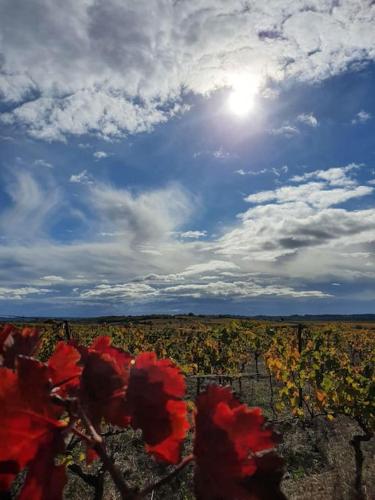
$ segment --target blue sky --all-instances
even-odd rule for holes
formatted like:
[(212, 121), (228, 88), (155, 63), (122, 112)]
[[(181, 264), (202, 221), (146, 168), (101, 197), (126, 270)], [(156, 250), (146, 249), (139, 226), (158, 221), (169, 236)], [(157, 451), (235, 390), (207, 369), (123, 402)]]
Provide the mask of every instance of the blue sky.
[[(170, 1), (132, 2), (77, 0), (60, 7), (56, 1), (37, 0), (13, 2), (5, 0), (0, 5), (3, 38), (0, 47), (0, 315), (85, 315), (195, 312), (245, 314), (335, 313), (374, 313), (375, 285), (375, 141), (375, 36), (372, 27), (375, 20), (375, 6), (363, 1), (268, 2), (216, 1), (204, 0), (174, 3)], [(233, 94), (239, 100), (240, 116), (229, 104)]]

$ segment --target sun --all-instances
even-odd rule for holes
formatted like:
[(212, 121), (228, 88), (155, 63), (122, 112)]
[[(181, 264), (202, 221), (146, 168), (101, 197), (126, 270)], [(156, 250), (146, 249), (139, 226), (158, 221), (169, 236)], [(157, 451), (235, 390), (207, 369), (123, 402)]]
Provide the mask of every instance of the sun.
[(259, 88), (259, 84), (256, 78), (236, 78), (231, 85), (232, 89), (228, 97), (227, 106), (230, 111), (237, 116), (243, 117), (249, 114), (254, 109), (256, 95)]
[(230, 111), (234, 114), (238, 116), (246, 116), (253, 109), (254, 105), (254, 95), (250, 94), (246, 92), (237, 90), (233, 90), (230, 94), (228, 98), (228, 106)]

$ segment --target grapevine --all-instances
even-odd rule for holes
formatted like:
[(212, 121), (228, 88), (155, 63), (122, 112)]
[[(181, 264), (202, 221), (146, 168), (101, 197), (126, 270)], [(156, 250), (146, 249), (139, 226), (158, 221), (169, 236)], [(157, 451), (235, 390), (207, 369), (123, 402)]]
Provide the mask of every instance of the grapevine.
[[(101, 460), (123, 499), (141, 499), (176, 475), (191, 463), (195, 464), (194, 481), (196, 498), (205, 500), (241, 498), (250, 500), (281, 499), (282, 463), (275, 450), (278, 439), (266, 424), (260, 408), (250, 408), (236, 399), (230, 389), (212, 385), (199, 395), (194, 405), (187, 402), (184, 376), (172, 360), (159, 358), (155, 352), (139, 352), (135, 355), (113, 345), (110, 336), (99, 336), (87, 347), (75, 341), (59, 341), (51, 354), (42, 362), (35, 357), (43, 342), (38, 329), (18, 328), (7, 325), (0, 332), (0, 408), (0, 492), (7, 492), (20, 471), (28, 470), (19, 496), (20, 500), (33, 499), (61, 499), (66, 481), (66, 463), (72, 439), (78, 439), (86, 446), (86, 461)], [(122, 429), (141, 429), (146, 451), (158, 461), (176, 466), (164, 478), (145, 487), (130, 487), (125, 476), (108, 454), (105, 439), (105, 428), (109, 425)], [(182, 447), (189, 431), (194, 435), (192, 453), (182, 457)]]

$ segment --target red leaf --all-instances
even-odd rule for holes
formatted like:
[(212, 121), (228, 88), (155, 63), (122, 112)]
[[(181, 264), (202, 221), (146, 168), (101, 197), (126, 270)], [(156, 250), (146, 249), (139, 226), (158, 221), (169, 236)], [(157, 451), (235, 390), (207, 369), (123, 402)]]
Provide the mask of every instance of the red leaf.
[(45, 416), (49, 418), (58, 418), (61, 414), (63, 410), (61, 406), (54, 404), (51, 397), (52, 383), (50, 377), (50, 371), (48, 365), (40, 362), (32, 358), (24, 357), (18, 357), (17, 362), (18, 388), (21, 395), (23, 407), (26, 407), (37, 414)]
[(16, 474), (30, 463), (38, 452), (40, 446), (52, 434), (65, 427), (65, 423), (56, 420), (63, 410), (59, 407), (54, 405), (50, 397), (50, 385), (48, 377), (48, 367), (32, 359), (19, 357), (17, 361), (17, 371), (15, 372), (7, 368), (0, 368), (0, 464), (0, 490), (7, 490)]
[(54, 392), (62, 397), (71, 396), (78, 390), (81, 374), (84, 368), (78, 364), (81, 359), (81, 354), (72, 346), (63, 342), (59, 342), (56, 347), (54, 352), (48, 361), (49, 375), (55, 388)]
[(11, 325), (5, 325), (0, 332), (0, 366), (3, 366), (14, 369), (17, 356), (20, 355), (31, 356), (36, 350), (39, 344), (39, 340), (40, 334), (36, 328), (25, 327), (21, 330)]
[[(272, 450), (275, 446), (275, 441), (272, 431), (264, 428), (264, 419), (259, 408), (250, 408), (235, 399), (230, 389), (216, 386), (211, 386), (197, 398), (196, 429), (194, 452), (196, 459), (195, 484), (196, 495), (198, 499), (211, 500), (230, 500), (234, 498), (241, 500), (264, 500), (269, 497), (262, 495), (258, 495), (256, 488), (251, 486), (255, 483), (245, 482), (250, 478), (258, 477), (264, 463), (257, 454)], [(268, 498), (282, 498), (275, 495)]]
[(119, 348), (114, 347), (111, 345), (112, 339), (108, 336), (100, 336), (95, 340), (90, 348), (90, 351), (100, 353), (104, 355), (108, 355), (116, 366), (118, 371), (127, 379), (128, 377), (129, 365), (133, 357), (128, 353)]
[(147, 450), (158, 458), (170, 463), (177, 463), (180, 458), (180, 449), (189, 427), (187, 419), (187, 405), (182, 399), (185, 394), (185, 381), (178, 368), (169, 360), (157, 360), (155, 353), (140, 353), (131, 369), (127, 394), (127, 402), (133, 428), (142, 430)]
[(99, 459), (99, 456), (95, 450), (87, 444), (86, 445), (86, 464), (89, 465), (91, 464), (98, 459)]
[(49, 435), (47, 440), (40, 446), (37, 454), (29, 467), (25, 482), (18, 500), (55, 500), (62, 499), (63, 491), (66, 481), (65, 465), (55, 465), (55, 455), (64, 451), (64, 442), (60, 433), (55, 433)]
[(98, 431), (102, 417), (109, 423), (123, 427), (129, 425), (129, 417), (126, 411), (125, 404), (125, 393), (129, 375), (129, 367), (132, 357), (127, 353), (110, 345), (111, 341), (110, 337), (99, 337), (88, 350), (81, 350), (84, 365), (80, 385), (80, 399), (85, 411)]
[(283, 468), (283, 461), (275, 452), (270, 452), (255, 458), (257, 468), (256, 473), (246, 479), (244, 486), (246, 490), (250, 495), (247, 497), (255, 500), (259, 499), (264, 500), (286, 500), (286, 498), (280, 490), (280, 483), (282, 479), (284, 471)]

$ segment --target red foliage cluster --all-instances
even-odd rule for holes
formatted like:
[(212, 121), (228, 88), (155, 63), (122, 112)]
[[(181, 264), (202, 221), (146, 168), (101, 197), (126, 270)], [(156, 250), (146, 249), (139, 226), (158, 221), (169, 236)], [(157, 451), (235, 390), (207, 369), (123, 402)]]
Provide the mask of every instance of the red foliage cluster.
[[(124, 480), (116, 478), (115, 467), (106, 455), (100, 434), (103, 423), (124, 427), (131, 426), (142, 431), (147, 451), (158, 460), (177, 466), (176, 471), (191, 460), (195, 460), (195, 488), (197, 498), (206, 500), (255, 499), (263, 500), (283, 498), (279, 486), (282, 474), (281, 463), (274, 451), (276, 441), (271, 430), (264, 427), (264, 420), (259, 409), (247, 407), (235, 399), (228, 388), (211, 386), (197, 398), (192, 426), (194, 433), (194, 454), (181, 460), (181, 447), (190, 428), (184, 376), (170, 360), (158, 360), (154, 353), (142, 353), (135, 357), (113, 346), (109, 337), (100, 337), (88, 348), (62, 342), (58, 343), (54, 352), (45, 364), (31, 357), (38, 346), (39, 336), (37, 330), (26, 328), (19, 330), (7, 324), (0, 333), (0, 493), (8, 491), (16, 475), (27, 467), (27, 476), (20, 494), (20, 499), (47, 500), (61, 498), (66, 480), (64, 460), (65, 444), (72, 433), (81, 437), (89, 447), (88, 460), (98, 452), (117, 485)], [(142, 498), (142, 492), (134, 493), (123, 483), (129, 498)]]
[[(250, 408), (235, 399), (230, 389), (226, 387), (210, 386), (206, 391), (198, 396), (196, 403), (196, 436), (194, 448), (194, 454), (196, 458), (195, 486), (197, 499), (227, 499), (234, 498), (238, 500), (246, 499), (271, 498), (275, 500), (284, 497), (277, 489), (282, 476), (282, 462), (273, 451), (275, 444), (275, 437), (270, 429), (264, 429), (264, 419), (259, 408)], [(267, 474), (263, 474), (267, 468)], [(272, 482), (273, 486), (269, 487)]]
[(15, 360), (18, 355), (24, 355), (31, 356), (36, 350), (39, 343), (39, 332), (34, 328), (25, 328), (21, 331), (16, 328), (12, 325), (5, 325), (0, 333), (0, 366), (4, 366), (13, 369), (15, 365)]

